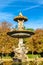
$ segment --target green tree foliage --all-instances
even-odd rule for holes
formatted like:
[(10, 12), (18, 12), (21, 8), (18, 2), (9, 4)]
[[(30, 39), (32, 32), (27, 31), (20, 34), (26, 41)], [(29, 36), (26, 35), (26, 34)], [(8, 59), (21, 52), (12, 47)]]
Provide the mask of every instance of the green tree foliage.
[(30, 28), (28, 28), (25, 30), (34, 31), (34, 29)]

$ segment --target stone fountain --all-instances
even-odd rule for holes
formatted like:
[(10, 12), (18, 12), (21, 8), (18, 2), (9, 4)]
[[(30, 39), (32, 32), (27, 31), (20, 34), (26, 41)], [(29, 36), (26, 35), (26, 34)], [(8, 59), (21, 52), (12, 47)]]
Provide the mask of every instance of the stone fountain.
[(27, 21), (28, 20), (27, 17), (23, 16), (22, 13), (18, 13), (20, 14), (14, 18), (14, 21), (18, 22), (18, 30), (9, 32), (7, 34), (11, 36), (11, 37), (18, 38), (19, 38), (18, 48), (15, 48), (14, 51), (15, 54), (14, 59), (19, 59), (23, 62), (25, 62), (29, 61), (28, 56), (25, 54), (28, 52), (26, 48), (25, 49), (25, 44), (23, 44), (23, 38), (25, 38), (29, 37), (35, 33), (27, 30), (24, 30), (24, 28), (23, 23)]

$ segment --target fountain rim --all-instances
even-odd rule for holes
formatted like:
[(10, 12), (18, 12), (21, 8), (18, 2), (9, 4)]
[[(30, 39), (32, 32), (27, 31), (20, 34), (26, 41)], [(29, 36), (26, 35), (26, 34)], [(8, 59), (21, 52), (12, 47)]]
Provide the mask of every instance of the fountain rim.
[(6, 34), (10, 33), (12, 34), (15, 33), (31, 33), (29, 34), (34, 33), (32, 34), (36, 33), (34, 31), (22, 30), (14, 30), (16, 31), (11, 31)]
[[(30, 37), (30, 36), (36, 34), (34, 32), (28, 31), (10, 31), (12, 32), (8, 32), (7, 34), (12, 37), (18, 38), (25, 38)], [(17, 34), (17, 35), (12, 36), (13, 34)], [(18, 34), (19, 32), (20, 34), (19, 36)], [(22, 32), (23, 35), (21, 35)], [(31, 35), (29, 35), (29, 34), (30, 34)]]
[(24, 20), (25, 23), (28, 19), (27, 17), (23, 16), (16, 16), (14, 19), (14, 21), (18, 22), (18, 20), (21, 20), (19, 21)]

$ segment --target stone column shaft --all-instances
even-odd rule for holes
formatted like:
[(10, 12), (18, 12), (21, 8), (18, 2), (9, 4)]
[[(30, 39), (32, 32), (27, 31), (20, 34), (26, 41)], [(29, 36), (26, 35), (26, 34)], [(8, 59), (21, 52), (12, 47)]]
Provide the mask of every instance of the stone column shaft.
[(18, 45), (20, 49), (23, 44), (23, 39), (21, 38), (19, 38), (19, 42)]
[(23, 30), (23, 26), (24, 20), (21, 20), (23, 21), (18, 20), (18, 30)]

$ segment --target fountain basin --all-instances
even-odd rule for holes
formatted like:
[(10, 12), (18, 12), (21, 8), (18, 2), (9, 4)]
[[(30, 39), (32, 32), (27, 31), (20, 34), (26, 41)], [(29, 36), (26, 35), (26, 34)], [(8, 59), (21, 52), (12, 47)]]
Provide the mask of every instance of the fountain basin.
[(6, 33), (12, 37), (19, 38), (24, 38), (29, 37), (34, 34), (34, 32), (28, 31), (21, 31), (15, 30), (17, 31), (13, 31)]

